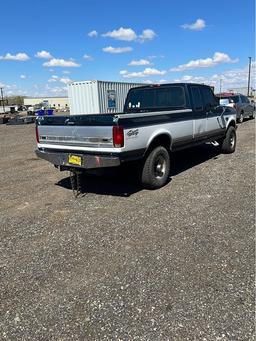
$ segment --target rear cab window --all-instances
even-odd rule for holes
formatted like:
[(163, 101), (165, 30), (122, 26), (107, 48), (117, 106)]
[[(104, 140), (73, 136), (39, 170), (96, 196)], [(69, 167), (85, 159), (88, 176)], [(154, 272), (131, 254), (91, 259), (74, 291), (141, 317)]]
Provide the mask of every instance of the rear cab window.
[(141, 88), (132, 89), (129, 91), (125, 105), (125, 112), (129, 113), (142, 112), (158, 111), (171, 110), (177, 110), (186, 108), (187, 104), (185, 90), (183, 86), (175, 86), (161, 87), (162, 86), (157, 87)]

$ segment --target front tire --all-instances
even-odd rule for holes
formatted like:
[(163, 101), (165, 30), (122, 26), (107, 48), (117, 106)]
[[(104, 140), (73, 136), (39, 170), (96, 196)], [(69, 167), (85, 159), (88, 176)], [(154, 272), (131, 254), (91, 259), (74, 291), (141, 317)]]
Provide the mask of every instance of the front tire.
[(227, 131), (225, 137), (220, 145), (221, 149), (221, 152), (227, 154), (232, 153), (235, 151), (236, 145), (236, 129), (232, 126), (230, 126)]
[(142, 168), (141, 178), (141, 182), (144, 187), (150, 189), (157, 189), (163, 186), (167, 183), (169, 177), (170, 169), (170, 156), (166, 148), (162, 146), (158, 146), (151, 151), (147, 156)]
[(255, 111), (253, 111), (252, 116), (251, 114), (250, 119), (254, 119), (255, 117)]

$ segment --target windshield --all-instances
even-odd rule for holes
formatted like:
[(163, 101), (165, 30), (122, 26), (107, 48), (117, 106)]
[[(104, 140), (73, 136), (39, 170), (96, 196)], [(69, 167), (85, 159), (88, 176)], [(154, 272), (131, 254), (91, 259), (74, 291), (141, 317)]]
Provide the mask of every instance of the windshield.
[(239, 96), (227, 96), (225, 97), (221, 97), (220, 101), (221, 100), (223, 100), (224, 99), (229, 101), (229, 103), (235, 102), (234, 103), (240, 102), (239, 101)]
[(138, 88), (130, 90), (128, 94), (125, 106), (125, 112), (144, 112), (156, 110), (181, 109), (186, 107), (186, 99), (185, 95), (184, 88), (180, 86), (170, 86), (170, 87), (146, 88), (142, 89)]
[(220, 99), (219, 101), (220, 105), (224, 105), (224, 106), (229, 104), (229, 99)]

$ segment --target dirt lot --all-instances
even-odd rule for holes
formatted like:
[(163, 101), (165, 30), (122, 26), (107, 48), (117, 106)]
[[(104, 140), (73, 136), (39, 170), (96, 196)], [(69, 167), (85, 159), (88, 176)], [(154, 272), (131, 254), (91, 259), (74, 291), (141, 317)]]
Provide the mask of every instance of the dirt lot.
[(237, 151), (231, 155), (219, 155), (214, 147), (209, 145), (173, 155), (172, 179), (166, 187), (156, 191), (141, 190), (128, 175), (113, 174), (103, 177), (91, 177), (87, 179), (87, 195), (78, 199), (73, 198), (66, 172), (60, 173), (48, 163), (35, 157), (34, 126), (0, 126), (0, 149), (1, 153), (0, 184), (0, 339), (15, 340), (243, 340), (254, 340), (254, 277), (255, 255), (254, 233), (255, 201), (255, 160), (254, 121), (247, 121), (239, 126)]

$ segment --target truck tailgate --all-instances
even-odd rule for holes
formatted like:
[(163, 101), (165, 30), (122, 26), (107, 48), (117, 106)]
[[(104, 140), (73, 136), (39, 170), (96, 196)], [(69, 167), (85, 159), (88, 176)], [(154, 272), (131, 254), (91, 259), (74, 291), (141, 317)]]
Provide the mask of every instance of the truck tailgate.
[(46, 116), (38, 118), (36, 124), (38, 148), (36, 151), (37, 156), (50, 162), (62, 170), (74, 168), (92, 169), (106, 167), (112, 167), (120, 165), (120, 158), (113, 154), (121, 148), (115, 148), (113, 144), (113, 135), (114, 115), (106, 114), (108, 115), (93, 115), (71, 116), (56, 116), (54, 117)]
[(92, 115), (70, 116), (41, 117), (37, 119), (38, 141), (38, 148), (46, 148), (63, 149), (64, 146), (66, 149), (89, 150), (97, 148), (112, 148), (113, 144), (112, 137), (113, 115), (106, 114), (108, 115)]

